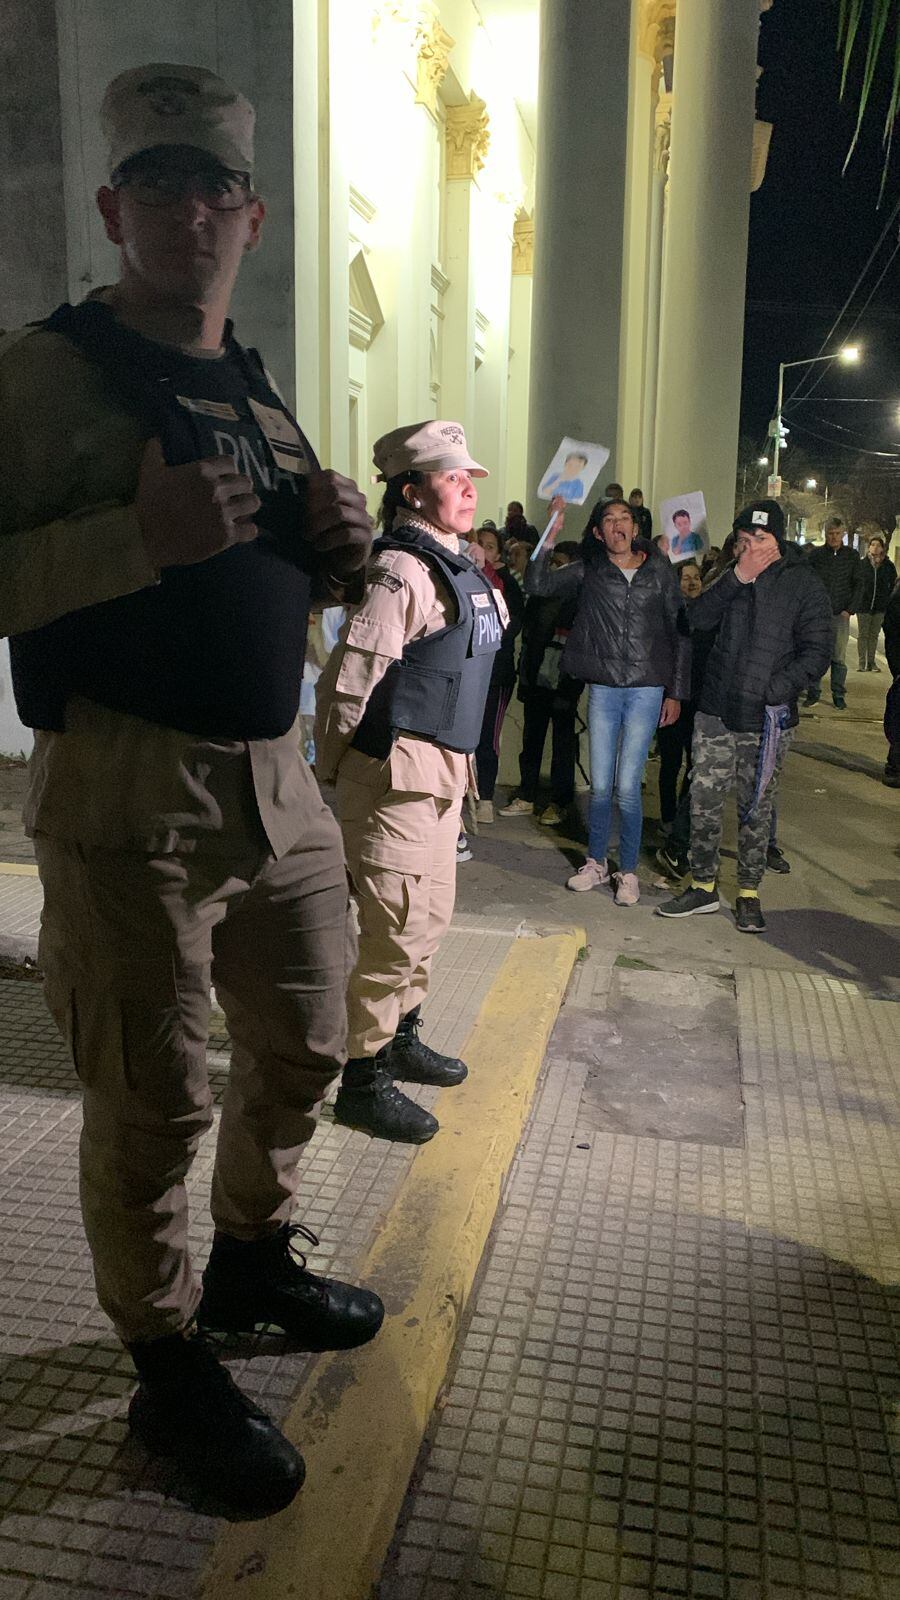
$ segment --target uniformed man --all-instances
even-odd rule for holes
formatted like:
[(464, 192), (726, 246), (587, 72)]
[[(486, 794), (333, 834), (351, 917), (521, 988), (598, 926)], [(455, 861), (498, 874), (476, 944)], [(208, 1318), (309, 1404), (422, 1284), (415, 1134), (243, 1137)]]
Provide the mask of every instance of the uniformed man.
[[(361, 582), (371, 527), (356, 486), (323, 470), (254, 353), (236, 343), (226, 313), (242, 257), (259, 244), (265, 207), (252, 188), (252, 107), (218, 78), (199, 67), (152, 65), (125, 72), (108, 87), (103, 109), (111, 175), (97, 202), (122, 264), (118, 284), (9, 340), (0, 360), (0, 629), (10, 640), (19, 715), (37, 731), (26, 814), (45, 894), (41, 949), (49, 1007), (69, 1042), (85, 1096), (80, 1190), (100, 1301), (132, 1354), (141, 1382), (129, 1408), (132, 1427), (150, 1447), (173, 1456), (201, 1488), (237, 1511), (272, 1511), (292, 1498), (303, 1479), (303, 1460), (268, 1418), (237, 1389), (196, 1324), (240, 1330), (273, 1321), (306, 1348), (350, 1347), (374, 1336), (384, 1312), (377, 1295), (314, 1276), (296, 1253), (291, 1215), (298, 1159), (314, 1128), (317, 1103), (345, 1061), (346, 881), (339, 832), (299, 754), (295, 725), (310, 599)], [(216, 1235), (201, 1294), (188, 1254), (187, 1169), (214, 1116), (205, 1059), (212, 979), (234, 1044), (211, 1189)]]
[(348, 991), (349, 1056), (336, 1102), (336, 1120), (385, 1139), (422, 1143), (438, 1132), (437, 1119), (396, 1088), (394, 1080), (439, 1085), (454, 1085), (466, 1078), (466, 1065), (424, 1046), (418, 1036), (432, 958), (452, 918), (461, 804), (468, 785), (474, 786), (472, 755), (478, 743), (494, 657), (507, 619), (502, 596), (480, 572), (467, 546), (477, 507), (476, 478), (488, 476), (469, 454), (463, 430), (456, 422), (432, 421), (396, 429), (376, 442), (373, 460), (386, 486), (381, 515), (384, 534), (375, 547), (364, 601), (349, 619), (317, 689), (316, 769), (321, 781), (336, 780), (337, 807), (359, 911), (359, 953)]

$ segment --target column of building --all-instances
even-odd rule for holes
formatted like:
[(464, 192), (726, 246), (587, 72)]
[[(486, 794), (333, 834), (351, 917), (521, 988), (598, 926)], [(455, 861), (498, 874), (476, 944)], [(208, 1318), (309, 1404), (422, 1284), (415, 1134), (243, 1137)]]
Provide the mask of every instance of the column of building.
[(645, 284), (645, 335), (642, 376), (641, 431), (641, 475), (646, 502), (656, 508), (655, 464), (656, 412), (666, 204), (672, 109), (671, 79), (674, 53), (675, 22), (674, 0), (652, 0), (657, 9), (653, 19), (652, 40), (655, 74), (655, 90), (653, 100), (653, 143), (649, 185), (647, 269)]
[(632, 9), (626, 178), (625, 226), (623, 252), (623, 290), (617, 445), (615, 452), (616, 474), (626, 486), (637, 483), (649, 496), (648, 471), (645, 461), (643, 423), (648, 326), (648, 282), (653, 270), (651, 255), (655, 243), (651, 221), (653, 194), (654, 117), (659, 71), (654, 49), (660, 5), (673, 5), (675, 0), (639, 0)]
[(534, 216), (521, 211), (514, 224), (510, 308), (507, 425), (507, 474), (508, 497), (527, 501), (527, 445), (530, 377), (530, 355), (534, 252)]
[(446, 107), (446, 206), (443, 266), (449, 280), (443, 297), (444, 327), (442, 374), (442, 409), (446, 415), (458, 420), (470, 434), (475, 420), (476, 300), (475, 256), (473, 235), (476, 224), (476, 194), (478, 175), (485, 163), (489, 144), (489, 120), (485, 102), (472, 93), (464, 104)]
[(757, 48), (760, 0), (678, 0), (668, 197), (661, 305), (654, 481), (656, 500), (700, 489), (705, 493), (712, 541), (720, 543), (732, 523), (737, 456)]
[(613, 455), (609, 469), (615, 473), (619, 387), (631, 0), (542, 0), (535, 218), (535, 257), (528, 460), (532, 512), (539, 514), (533, 494), (563, 435), (607, 445)]

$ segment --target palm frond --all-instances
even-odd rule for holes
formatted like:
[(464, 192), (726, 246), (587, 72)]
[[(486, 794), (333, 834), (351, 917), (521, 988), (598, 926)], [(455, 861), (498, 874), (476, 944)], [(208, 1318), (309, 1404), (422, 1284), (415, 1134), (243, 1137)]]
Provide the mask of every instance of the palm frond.
[[(863, 64), (856, 123), (844, 166), (845, 170), (857, 146), (865, 118), (876, 73), (883, 55), (889, 47), (888, 25), (893, 24), (894, 36), (892, 81), (883, 134), (885, 153), (881, 190), (883, 194), (891, 155), (894, 131), (900, 112), (900, 0), (869, 0), (868, 34)], [(842, 68), (840, 92), (842, 99), (846, 91), (849, 72), (855, 56), (867, 0), (840, 0), (838, 22), (838, 47), (842, 54)]]
[(864, 0), (840, 0), (840, 10), (838, 24), (838, 46), (843, 52), (843, 65), (840, 92), (842, 98), (845, 91), (847, 79), (863, 9)]

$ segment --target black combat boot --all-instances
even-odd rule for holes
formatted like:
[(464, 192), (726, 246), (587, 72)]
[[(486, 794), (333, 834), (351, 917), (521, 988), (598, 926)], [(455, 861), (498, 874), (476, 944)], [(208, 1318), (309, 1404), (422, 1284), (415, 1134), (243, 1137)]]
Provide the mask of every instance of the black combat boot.
[(269, 1236), (248, 1242), (217, 1232), (203, 1277), (203, 1296), (197, 1317), (203, 1327), (230, 1332), (251, 1332), (257, 1324), (276, 1324), (305, 1350), (348, 1349), (367, 1343), (380, 1329), (384, 1314), (383, 1303), (374, 1292), (316, 1275), (307, 1269), (305, 1256), (294, 1245), (299, 1237), (317, 1246), (317, 1237), (301, 1225), (287, 1223)]
[(334, 1108), (335, 1121), (344, 1125), (394, 1142), (423, 1143), (432, 1138), (439, 1128), (437, 1119), (396, 1088), (388, 1062), (391, 1047), (386, 1047), (374, 1057), (350, 1059), (345, 1067)]
[(392, 1076), (399, 1080), (434, 1086), (455, 1086), (467, 1077), (468, 1068), (460, 1059), (442, 1055), (423, 1043), (417, 1035), (423, 1023), (418, 1006), (402, 1017), (390, 1049), (388, 1063)]
[(172, 1459), (189, 1479), (195, 1489), (235, 1516), (269, 1516), (288, 1505), (304, 1483), (304, 1460), (266, 1414), (241, 1392), (194, 1323), (180, 1333), (128, 1346), (141, 1382), (129, 1404), (129, 1427), (149, 1451)]

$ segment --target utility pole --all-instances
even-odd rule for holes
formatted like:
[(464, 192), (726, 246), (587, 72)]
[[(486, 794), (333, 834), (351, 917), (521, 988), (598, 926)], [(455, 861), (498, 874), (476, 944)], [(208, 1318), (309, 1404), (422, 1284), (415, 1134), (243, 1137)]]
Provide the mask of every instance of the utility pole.
[(779, 473), (779, 457), (781, 445), (784, 371), (789, 368), (810, 365), (823, 361), (831, 362), (838, 359), (848, 364), (859, 362), (860, 356), (860, 347), (847, 345), (835, 353), (783, 363), (779, 365), (777, 404), (774, 422), (773, 477), (777, 480)]

